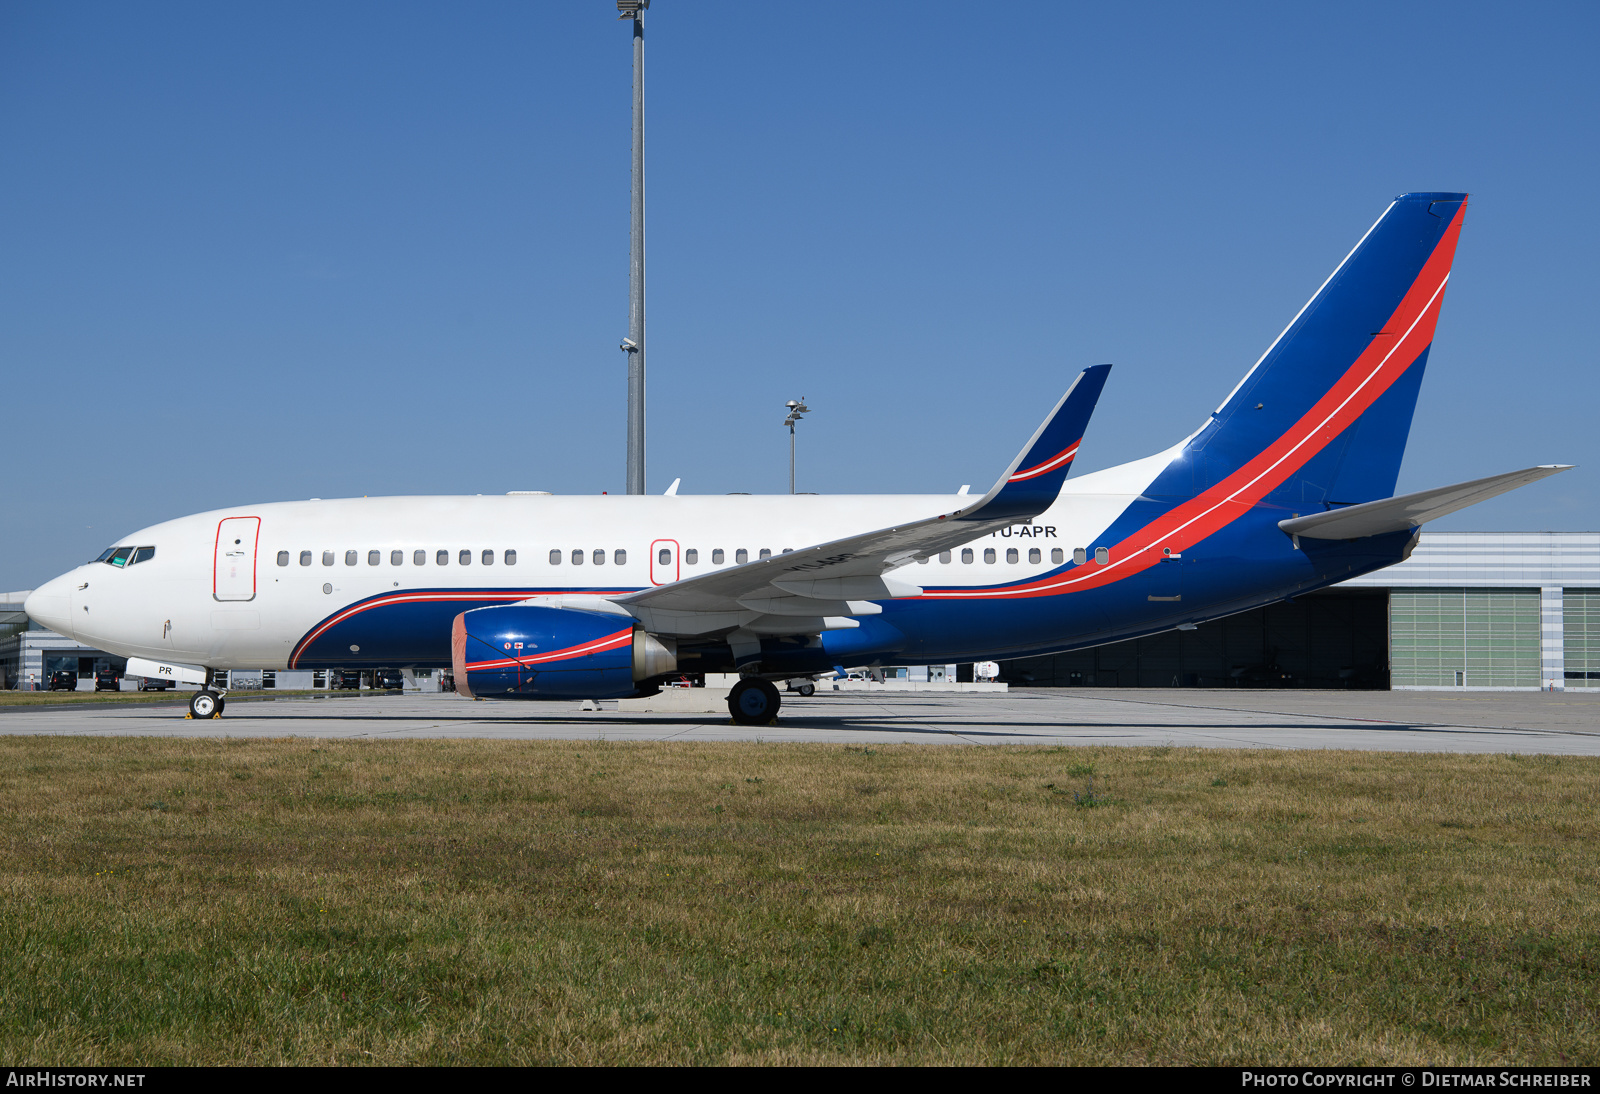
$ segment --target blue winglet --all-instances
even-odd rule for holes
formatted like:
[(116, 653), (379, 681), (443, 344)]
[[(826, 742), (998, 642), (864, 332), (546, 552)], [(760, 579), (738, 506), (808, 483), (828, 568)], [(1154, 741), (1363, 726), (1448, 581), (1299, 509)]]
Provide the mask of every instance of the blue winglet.
[(956, 516), (962, 520), (992, 520), (1005, 517), (1030, 518), (1047, 509), (1057, 499), (1111, 368), (1108, 363), (1084, 369), (998, 481), (977, 505)]

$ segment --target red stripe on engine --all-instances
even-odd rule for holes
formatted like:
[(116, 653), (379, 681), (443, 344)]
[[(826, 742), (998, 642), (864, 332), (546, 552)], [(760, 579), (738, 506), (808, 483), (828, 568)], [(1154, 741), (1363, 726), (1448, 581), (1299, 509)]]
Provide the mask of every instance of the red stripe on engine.
[(569, 647), (533, 656), (520, 658), (513, 657), (479, 662), (465, 662), (465, 668), (470, 671), (485, 671), (491, 669), (530, 665), (574, 658), (615, 649), (631, 643), (634, 630), (630, 627), (599, 639)]

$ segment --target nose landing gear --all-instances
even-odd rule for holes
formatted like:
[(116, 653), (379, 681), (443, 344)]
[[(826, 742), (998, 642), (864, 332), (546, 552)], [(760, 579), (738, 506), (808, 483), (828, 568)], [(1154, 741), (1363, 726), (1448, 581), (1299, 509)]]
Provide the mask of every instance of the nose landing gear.
[(225, 706), (225, 686), (218, 686), (218, 672), (207, 667), (205, 683), (202, 689), (194, 694), (191, 698), (186, 719), (212, 719), (221, 717)]
[(225, 696), (208, 688), (195, 693), (190, 699), (188, 719), (209, 719), (221, 717), (225, 706)]

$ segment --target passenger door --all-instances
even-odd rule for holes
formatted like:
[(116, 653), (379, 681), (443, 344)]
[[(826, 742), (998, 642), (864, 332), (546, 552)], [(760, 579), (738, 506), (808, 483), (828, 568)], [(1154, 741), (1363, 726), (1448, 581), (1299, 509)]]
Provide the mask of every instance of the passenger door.
[(215, 546), (213, 595), (215, 600), (222, 602), (254, 600), (256, 593), (256, 558), (261, 518), (255, 517), (225, 518), (219, 523)]

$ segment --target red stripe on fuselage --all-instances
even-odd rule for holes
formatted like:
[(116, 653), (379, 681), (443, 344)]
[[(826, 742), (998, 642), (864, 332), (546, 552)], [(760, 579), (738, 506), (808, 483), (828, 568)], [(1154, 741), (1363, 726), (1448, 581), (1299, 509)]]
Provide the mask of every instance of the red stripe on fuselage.
[[(455, 591), (439, 590), (388, 594), (352, 605), (326, 620), (298, 643), (289, 660), (288, 668), (295, 668), (299, 659), (314, 642), (334, 626), (368, 610), (380, 607), (405, 603), (464, 601), (468, 602), (485, 601), (519, 602), (540, 595), (560, 595), (570, 590), (552, 590), (548, 593), (520, 591), (470, 590)], [(583, 595), (623, 595), (636, 590), (613, 590), (588, 593)]]
[(1220, 483), (1177, 506), (1112, 547), (1108, 565), (1078, 566), (1068, 572), (1011, 587), (928, 592), (925, 599), (1015, 598), (1055, 595), (1108, 585), (1160, 563), (1163, 547), (1177, 554), (1236, 520), (1341, 434), (1403, 374), (1431, 344), (1464, 213), (1464, 202), (1383, 330), (1401, 334), (1397, 340), (1375, 339), (1321, 399), (1276, 441)]

